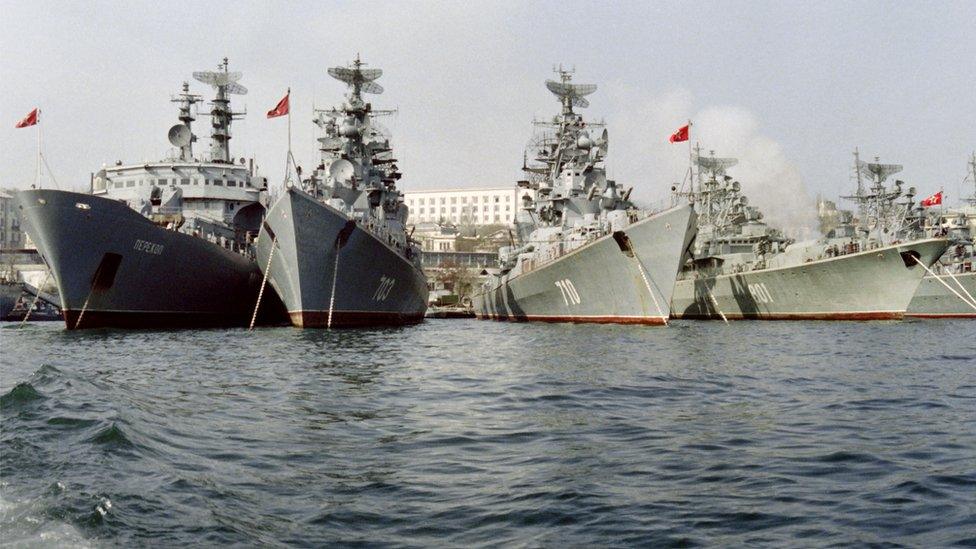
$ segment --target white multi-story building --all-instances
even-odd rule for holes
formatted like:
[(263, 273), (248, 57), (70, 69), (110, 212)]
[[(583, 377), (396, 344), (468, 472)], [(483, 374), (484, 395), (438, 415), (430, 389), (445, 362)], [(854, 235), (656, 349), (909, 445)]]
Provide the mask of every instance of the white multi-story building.
[(513, 223), (521, 203), (521, 196), (530, 191), (512, 185), (507, 187), (404, 191), (404, 200), (409, 209), (410, 214), (409, 223), (414, 224), (429, 222), (479, 226), (495, 224), (509, 224)]

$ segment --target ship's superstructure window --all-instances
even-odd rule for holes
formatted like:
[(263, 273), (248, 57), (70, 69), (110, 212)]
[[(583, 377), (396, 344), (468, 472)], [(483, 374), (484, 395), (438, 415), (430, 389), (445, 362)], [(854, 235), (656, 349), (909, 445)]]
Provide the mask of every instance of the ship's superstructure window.
[(218, 186), (223, 186), (223, 181), (219, 179), (214, 179), (213, 181), (213, 185)]
[(236, 187), (237, 185), (237, 181), (233, 180), (228, 180), (227, 182), (227, 186), (232, 187)]
[(129, 180), (127, 181), (126, 182), (126, 187), (134, 187), (136, 183), (136, 181), (134, 180)]
[(118, 181), (114, 183), (115, 188), (121, 188), (124, 186), (124, 182), (122, 181)]
[(184, 178), (180, 180), (180, 184), (183, 185), (189, 185), (190, 183), (190, 179), (188, 178)]

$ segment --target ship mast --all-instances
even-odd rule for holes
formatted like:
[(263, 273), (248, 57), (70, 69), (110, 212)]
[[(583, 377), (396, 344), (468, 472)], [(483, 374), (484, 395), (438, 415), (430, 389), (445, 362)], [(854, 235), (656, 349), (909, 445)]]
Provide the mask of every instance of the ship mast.
[(180, 160), (185, 161), (192, 161), (193, 157), (192, 144), (197, 140), (195, 135), (192, 135), (191, 124), (196, 118), (193, 112), (193, 106), (197, 103), (201, 101), (201, 96), (189, 93), (189, 83), (184, 81), (182, 85), (182, 91), (177, 97), (173, 97), (171, 101), (179, 104), (179, 113), (178, 118), (182, 124), (178, 124), (169, 129), (169, 139), (172, 145), (180, 147)]
[(973, 152), (969, 161), (970, 175), (972, 179), (974, 186), (974, 193), (972, 198), (966, 200), (970, 203), (976, 205), (976, 152)]
[(231, 163), (229, 144), (231, 137), (230, 129), (232, 121), (243, 116), (246, 112), (233, 112), (230, 107), (229, 94), (243, 95), (247, 93), (247, 89), (236, 82), (242, 77), (242, 72), (228, 72), (229, 59), (225, 57), (218, 67), (218, 71), (202, 71), (194, 72), (193, 76), (196, 80), (213, 86), (216, 90), (215, 98), (211, 102), (212, 106), (211, 161), (218, 163)]

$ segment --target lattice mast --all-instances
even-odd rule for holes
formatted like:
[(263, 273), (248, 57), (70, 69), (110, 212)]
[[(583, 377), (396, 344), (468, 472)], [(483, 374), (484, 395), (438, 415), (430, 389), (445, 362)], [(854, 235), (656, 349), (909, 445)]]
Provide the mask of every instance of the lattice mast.
[(228, 70), (228, 58), (224, 57), (217, 71), (198, 71), (193, 73), (194, 79), (212, 86), (216, 89), (216, 94), (211, 103), (212, 107), (211, 114), (212, 120), (211, 143), (211, 161), (221, 163), (232, 163), (228, 144), (231, 137), (230, 129), (232, 121), (244, 116), (246, 112), (233, 112), (230, 107), (230, 101), (228, 95), (246, 95), (247, 89), (242, 85), (236, 82), (242, 78), (242, 73), (237, 71), (232, 72)]

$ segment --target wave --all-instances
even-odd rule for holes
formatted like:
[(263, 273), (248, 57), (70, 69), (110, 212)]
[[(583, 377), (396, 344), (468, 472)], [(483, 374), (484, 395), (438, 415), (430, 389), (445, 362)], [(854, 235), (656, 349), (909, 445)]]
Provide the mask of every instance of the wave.
[(6, 413), (10, 409), (19, 408), (29, 403), (45, 399), (46, 397), (41, 393), (29, 382), (23, 382), (18, 384), (0, 398), (0, 410)]

